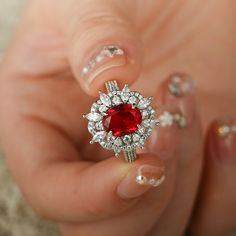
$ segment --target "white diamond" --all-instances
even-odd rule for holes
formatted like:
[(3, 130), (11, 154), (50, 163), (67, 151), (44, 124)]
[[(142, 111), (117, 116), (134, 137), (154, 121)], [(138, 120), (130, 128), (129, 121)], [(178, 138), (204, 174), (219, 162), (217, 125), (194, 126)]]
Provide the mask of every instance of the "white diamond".
[(116, 146), (112, 149), (114, 150), (116, 156), (118, 156), (122, 149), (121, 148), (121, 147)]
[(110, 131), (107, 136), (107, 140), (108, 142), (112, 142), (116, 139), (115, 138), (112, 134), (112, 131)]
[(107, 111), (107, 107), (105, 105), (101, 105), (100, 107), (99, 105), (99, 110), (101, 113), (105, 113)]
[(133, 96), (129, 98), (129, 103), (132, 103), (130, 104), (135, 105), (137, 101), (137, 98)]
[(131, 141), (131, 137), (129, 135), (125, 135), (123, 138), (123, 141), (127, 144), (129, 144)]
[(127, 84), (125, 84), (124, 89), (123, 87), (122, 92), (127, 93), (131, 92), (130, 91), (130, 90)]
[(95, 142), (101, 142), (106, 136), (106, 132), (104, 131), (100, 131), (95, 134), (94, 135), (92, 141)]
[(143, 126), (148, 127), (150, 126), (150, 119), (147, 119), (143, 121), (142, 124)]
[(138, 130), (140, 134), (144, 134), (145, 132), (145, 128), (143, 126), (139, 125), (138, 126)]
[(118, 137), (114, 142), (114, 145), (118, 147), (121, 147), (123, 143), (122, 142), (121, 138)]
[(143, 119), (148, 117), (149, 115), (149, 114), (147, 110), (143, 110), (142, 113), (142, 117)]
[(100, 95), (100, 99), (103, 104), (107, 106), (110, 106), (111, 105), (111, 101), (108, 95), (105, 94), (101, 92), (99, 93)]
[(142, 124), (146, 127), (148, 128), (149, 127), (153, 128), (155, 126), (159, 124), (159, 120), (155, 119), (147, 119), (145, 120), (144, 120)]
[(160, 123), (158, 119), (152, 119), (151, 118), (150, 123), (151, 128), (152, 128), (157, 125), (159, 125), (159, 123)]
[(91, 121), (89, 121), (88, 124), (88, 130), (90, 133), (94, 133), (96, 131), (94, 130), (95, 126), (94, 123)]
[(152, 109), (149, 111), (152, 115), (155, 114), (155, 110), (153, 109)]
[(83, 116), (88, 119), (90, 121), (96, 122), (100, 120), (101, 120), (102, 116), (98, 113), (90, 113)]
[(166, 126), (170, 126), (174, 123), (173, 122), (174, 117), (168, 112), (164, 112), (159, 118), (159, 119), (161, 126), (166, 127)]
[(112, 100), (115, 105), (117, 105), (121, 103), (121, 101), (120, 97), (116, 96), (114, 96), (114, 98)]
[(122, 92), (121, 95), (122, 100), (125, 102), (127, 102), (129, 99), (129, 93), (125, 92)]
[(138, 108), (142, 109), (147, 108), (150, 104), (151, 103), (151, 99), (145, 98), (144, 98), (141, 100), (140, 101), (138, 104)]
[(103, 130), (104, 129), (102, 121), (100, 121), (95, 124), (97, 125), (95, 125), (97, 130)]
[(135, 142), (139, 141), (141, 137), (139, 137), (141, 136), (137, 134), (133, 134), (133, 141)]

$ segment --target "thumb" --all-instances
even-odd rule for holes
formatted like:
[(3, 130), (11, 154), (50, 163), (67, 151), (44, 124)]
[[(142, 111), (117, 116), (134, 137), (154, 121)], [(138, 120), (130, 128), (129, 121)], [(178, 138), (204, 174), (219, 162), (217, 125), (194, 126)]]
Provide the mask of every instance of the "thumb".
[(96, 96), (99, 89), (103, 88), (106, 81), (117, 79), (120, 85), (127, 83), (131, 83), (138, 77), (141, 65), (142, 52), (140, 40), (130, 19), (126, 17), (125, 10), (121, 6), (114, 4), (114, 1), (90, 0), (88, 1), (73, 1), (67, 13), (68, 20), (66, 26), (69, 62), (74, 75), (79, 82), (81, 86), (89, 95)]

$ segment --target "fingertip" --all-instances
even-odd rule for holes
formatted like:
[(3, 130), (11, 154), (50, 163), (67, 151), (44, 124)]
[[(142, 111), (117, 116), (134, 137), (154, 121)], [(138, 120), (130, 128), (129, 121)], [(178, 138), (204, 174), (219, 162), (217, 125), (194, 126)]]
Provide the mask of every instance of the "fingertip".
[(130, 20), (123, 16), (116, 9), (109, 9), (109, 3), (107, 7), (100, 6), (103, 10), (100, 17), (97, 19), (98, 12), (91, 11), (85, 20), (80, 20), (79, 23), (73, 25), (73, 29), (69, 33), (69, 45), (68, 56), (71, 68), (76, 78), (86, 93), (92, 96), (97, 96), (97, 92), (104, 89), (104, 83), (107, 81), (116, 79), (122, 86), (126, 83), (132, 84), (138, 77), (142, 63), (142, 44)]

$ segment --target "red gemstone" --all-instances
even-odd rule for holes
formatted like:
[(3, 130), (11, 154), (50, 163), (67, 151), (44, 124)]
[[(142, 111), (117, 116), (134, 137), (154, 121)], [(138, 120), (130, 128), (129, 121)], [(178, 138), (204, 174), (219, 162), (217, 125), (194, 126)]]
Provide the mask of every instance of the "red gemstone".
[(109, 115), (104, 116), (102, 121), (103, 123), (104, 128), (107, 132), (112, 131), (113, 136), (121, 136), (126, 134), (130, 134), (138, 129), (137, 125), (141, 123), (142, 121), (142, 117), (141, 113), (138, 108), (132, 108), (132, 104), (122, 104), (108, 109), (106, 113)]

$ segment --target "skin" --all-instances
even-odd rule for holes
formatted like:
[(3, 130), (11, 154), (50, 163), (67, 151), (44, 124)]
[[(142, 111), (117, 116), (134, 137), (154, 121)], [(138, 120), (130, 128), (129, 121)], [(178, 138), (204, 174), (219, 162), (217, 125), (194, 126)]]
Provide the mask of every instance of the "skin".
[[(219, 177), (223, 183), (225, 178), (235, 179), (235, 166), (224, 176), (221, 165), (216, 164), (210, 151), (203, 153), (203, 136), (212, 120), (224, 114), (235, 118), (235, 57), (235, 16), (233, 10), (234, 0), (218, 1), (149, 1), (144, 6), (143, 1), (127, 2), (113, 0), (108, 2), (102, 0), (51, 2), (41, 0), (31, 2), (25, 13), (21, 24), (0, 68), (1, 141), (4, 147), (11, 172), (31, 206), (40, 214), (59, 223), (63, 235), (92, 235), (95, 231), (97, 235), (182, 235), (190, 223), (194, 235), (224, 235), (233, 229), (235, 216), (230, 210), (211, 203), (216, 193), (222, 190), (216, 181)], [(121, 85), (125, 83), (133, 84), (132, 88), (148, 95), (156, 94), (155, 104), (160, 101), (160, 106), (179, 111), (185, 106), (187, 122), (193, 117), (185, 130), (175, 128), (157, 131), (160, 135), (169, 134), (163, 143), (157, 139), (154, 132), (145, 150), (146, 154), (140, 154), (139, 159), (132, 165), (125, 163), (121, 159), (107, 158), (113, 155), (96, 145), (89, 145), (89, 136), (86, 126), (86, 121), (81, 118), (88, 110), (92, 102), (107, 80), (114, 79), (114, 75)], [(108, 42), (117, 42), (124, 46), (135, 63), (109, 70), (101, 74), (89, 85), (80, 72), (92, 51)], [(138, 189), (142, 194), (132, 199), (121, 199), (114, 190), (125, 176), (143, 164), (149, 164), (159, 167), (165, 166), (166, 181), (159, 189)], [(194, 94), (188, 94), (182, 98), (174, 98), (168, 93), (165, 79), (170, 73), (175, 71), (187, 72), (197, 81), (196, 99)], [(221, 203), (226, 201), (231, 206), (235, 205), (234, 195), (223, 188), (226, 194), (219, 199)], [(229, 220), (220, 225), (214, 222), (215, 215), (227, 216)], [(204, 169), (208, 175), (203, 174), (202, 160), (208, 163)], [(194, 203), (197, 199), (197, 211), (194, 211)], [(200, 186), (201, 173), (205, 178)], [(171, 142), (171, 148), (164, 148)], [(231, 192), (234, 186), (231, 181)]]

